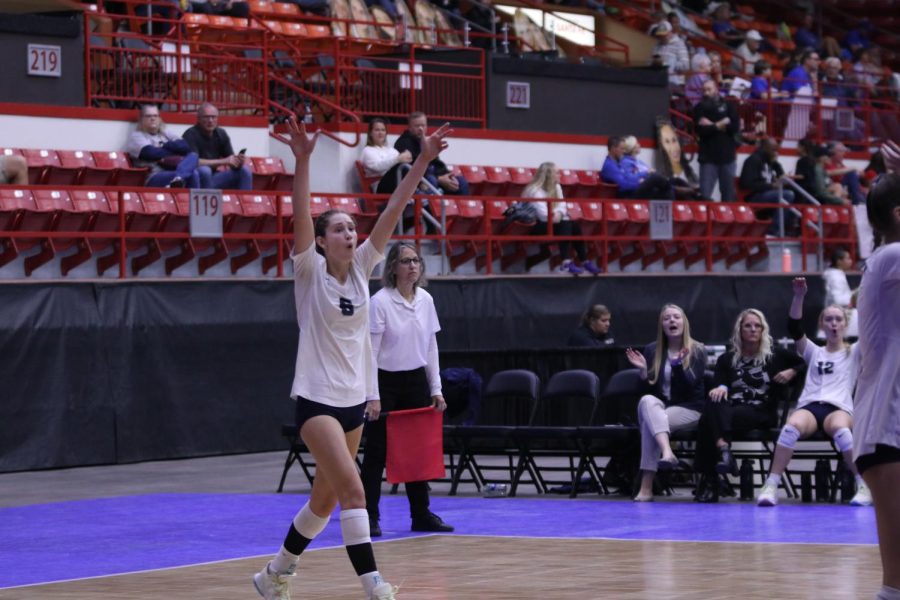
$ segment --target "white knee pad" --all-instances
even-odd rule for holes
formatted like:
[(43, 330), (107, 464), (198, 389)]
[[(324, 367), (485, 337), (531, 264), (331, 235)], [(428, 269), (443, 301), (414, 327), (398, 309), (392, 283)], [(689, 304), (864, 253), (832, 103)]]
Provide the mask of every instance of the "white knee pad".
[(316, 515), (309, 507), (308, 501), (295, 516), (293, 522), (295, 529), (304, 537), (311, 540), (323, 531), (330, 519), (330, 515), (323, 517)]
[(364, 508), (352, 509), (342, 510), (340, 514), (343, 541), (345, 546), (351, 546), (371, 542), (370, 533), (368, 511)]
[(797, 428), (790, 424), (786, 424), (782, 429), (777, 440), (777, 444), (787, 448), (793, 449), (800, 437), (800, 432)]
[(841, 453), (851, 450), (853, 447), (853, 438), (851, 430), (848, 428), (839, 428), (833, 436), (833, 440)]

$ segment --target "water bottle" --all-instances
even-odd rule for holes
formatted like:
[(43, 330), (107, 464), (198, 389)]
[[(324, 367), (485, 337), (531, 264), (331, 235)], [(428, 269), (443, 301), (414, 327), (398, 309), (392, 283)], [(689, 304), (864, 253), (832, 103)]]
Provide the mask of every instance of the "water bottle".
[(790, 248), (784, 247), (782, 251), (781, 262), (781, 268), (783, 273), (788, 273), (792, 272), (792, 258)]
[(753, 494), (754, 490), (753, 479), (754, 474), (753, 469), (753, 459), (743, 459), (739, 472), (740, 482), (740, 500), (753, 500)]
[(482, 492), (484, 498), (503, 497), (507, 496), (509, 488), (508, 484), (489, 483), (484, 485)]
[(829, 461), (824, 459), (817, 460), (814, 472), (815, 488), (816, 502), (828, 502), (830, 498), (829, 480), (831, 472)]
[(811, 503), (813, 499), (812, 486), (812, 474), (808, 472), (803, 472), (801, 475), (801, 498), (803, 503)]

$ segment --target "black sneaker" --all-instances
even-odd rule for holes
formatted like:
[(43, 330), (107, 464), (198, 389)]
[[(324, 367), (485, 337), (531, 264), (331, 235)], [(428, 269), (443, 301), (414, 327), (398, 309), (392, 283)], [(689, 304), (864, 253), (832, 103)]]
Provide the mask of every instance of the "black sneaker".
[(370, 530), (370, 537), (380, 537), (383, 535), (381, 527), (378, 519), (374, 519), (370, 518), (369, 520)]
[(442, 521), (442, 519), (437, 515), (433, 513), (428, 513), (427, 516), (419, 517), (413, 517), (412, 522), (411, 531), (418, 532), (454, 532), (454, 527)]
[(719, 449), (720, 455), (720, 459), (716, 466), (716, 472), (722, 475), (729, 474), (735, 476), (739, 475), (739, 471), (737, 463), (731, 451), (729, 446), (724, 446)]

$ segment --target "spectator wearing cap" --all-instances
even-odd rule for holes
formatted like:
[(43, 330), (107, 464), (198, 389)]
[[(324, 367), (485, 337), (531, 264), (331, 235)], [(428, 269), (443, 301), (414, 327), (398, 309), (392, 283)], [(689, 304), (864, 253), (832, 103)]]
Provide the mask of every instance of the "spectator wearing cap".
[(735, 52), (732, 62), (732, 70), (750, 75), (754, 74), (753, 67), (758, 61), (762, 59), (762, 55), (760, 51), (760, 47), (763, 39), (760, 33), (756, 30), (750, 30), (747, 34), (744, 43), (739, 46)]
[(669, 74), (669, 83), (673, 86), (683, 86), (685, 82), (685, 73), (690, 69), (690, 60), (688, 51), (684, 41), (675, 35), (671, 24), (664, 20), (651, 27), (651, 34), (659, 40), (653, 51), (654, 56), (658, 55), (661, 63), (666, 66)]

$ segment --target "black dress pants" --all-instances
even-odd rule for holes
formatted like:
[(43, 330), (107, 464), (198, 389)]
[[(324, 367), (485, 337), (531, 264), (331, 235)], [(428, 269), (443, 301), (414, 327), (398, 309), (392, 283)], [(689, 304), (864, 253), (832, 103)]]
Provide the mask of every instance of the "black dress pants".
[[(425, 367), (409, 371), (390, 372), (379, 369), (378, 374), (379, 388), (382, 411), (405, 410), (425, 407), (431, 404), (430, 388), (427, 379)], [(386, 436), (386, 418), (382, 417), (375, 421), (368, 422), (365, 427), (365, 452), (362, 465), (361, 476), (366, 498), (366, 504), (370, 519), (378, 520), (380, 516), (379, 509), (383, 473), (385, 468), (387, 443)], [(411, 518), (426, 517), (429, 513), (428, 482), (405, 482), (406, 493), (409, 501)]]
[(707, 401), (698, 424), (695, 471), (704, 474), (714, 474), (719, 455), (716, 444), (718, 439), (723, 439), (730, 443), (734, 434), (752, 430), (770, 428), (775, 419), (770, 408), (764, 405), (733, 404), (726, 399), (719, 402)]

